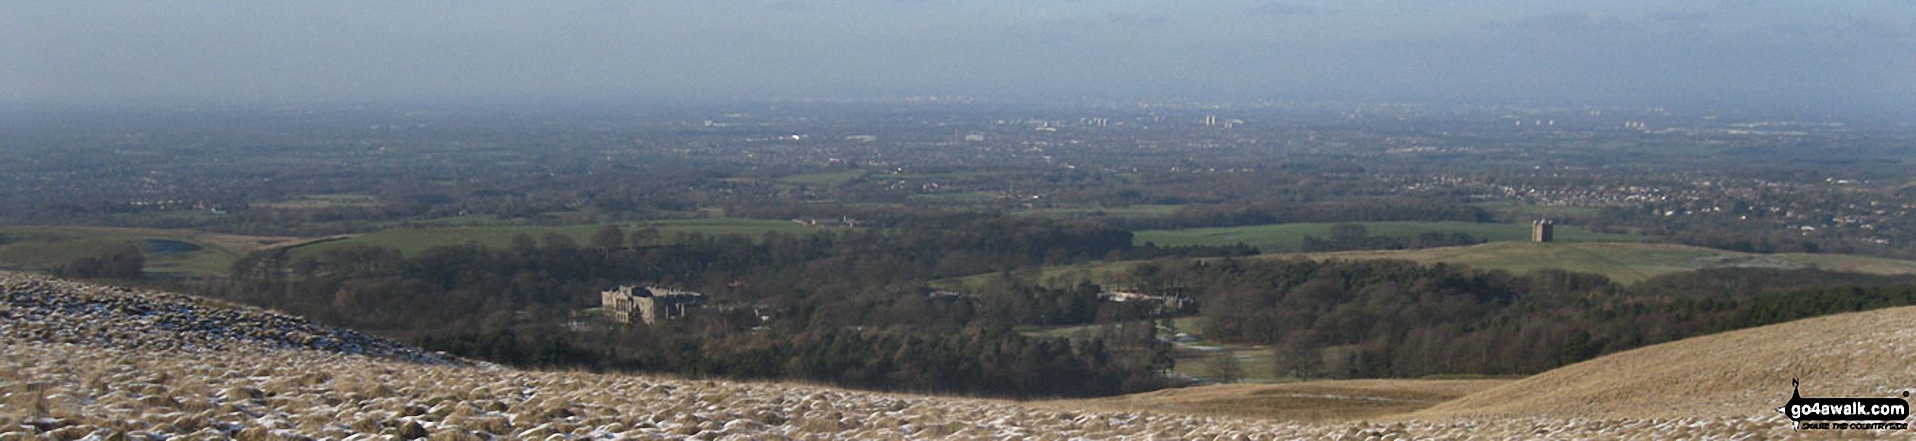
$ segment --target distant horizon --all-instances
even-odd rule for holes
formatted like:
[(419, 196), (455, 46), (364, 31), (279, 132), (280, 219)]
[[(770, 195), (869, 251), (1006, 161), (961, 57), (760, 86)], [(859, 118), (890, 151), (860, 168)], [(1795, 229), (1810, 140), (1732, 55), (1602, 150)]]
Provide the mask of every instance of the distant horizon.
[(43, 114), (175, 113), (184, 111), (243, 112), (283, 109), (335, 110), (362, 108), (366, 110), (424, 110), (494, 112), (563, 110), (591, 114), (613, 111), (680, 111), (690, 109), (721, 109), (742, 106), (804, 105), (809, 106), (910, 106), (928, 110), (940, 107), (963, 108), (1029, 108), (1194, 111), (1201, 109), (1268, 111), (1286, 107), (1309, 108), (1426, 107), (1433, 110), (1474, 108), (1647, 110), (1663, 108), (1677, 115), (1694, 116), (1716, 115), (1752, 119), (1865, 122), (1907, 125), (1916, 122), (1916, 108), (1887, 111), (1881, 109), (1812, 107), (1791, 108), (1751, 105), (1713, 105), (1709, 103), (1597, 102), (1480, 99), (1445, 101), (1423, 100), (1282, 99), (1124, 98), (1072, 97), (1050, 98), (993, 98), (956, 95), (903, 95), (864, 97), (748, 97), (701, 98), (681, 97), (555, 96), (510, 96), (309, 100), (271, 99), (241, 100), (138, 100), (103, 102), (35, 100), (0, 100), (0, 114), (32, 115)]
[(1784, 112), (1911, 116), (1916, 83), (1916, 1), (1874, 0), (1836, 3), (1789, 0), (1639, 1), (1569, 4), (1484, 0), (1438, 5), (1402, 0), (1230, 0), (1199, 5), (1140, 1), (916, 1), (663, 0), (646, 2), (186, 2), (90, 3), (25, 1), (0, 5), (0, 106), (449, 101), (483, 102), (618, 99), (698, 102), (829, 97), (855, 100), (930, 94), (1041, 102), (1100, 97), (1104, 99), (1473, 103), (1521, 102), (1766, 109)]

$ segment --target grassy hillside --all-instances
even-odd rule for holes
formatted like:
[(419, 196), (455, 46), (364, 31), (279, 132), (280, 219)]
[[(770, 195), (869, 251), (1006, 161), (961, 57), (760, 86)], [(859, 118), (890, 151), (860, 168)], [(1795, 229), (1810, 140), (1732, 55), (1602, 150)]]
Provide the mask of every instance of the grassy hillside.
[(48, 269), (82, 258), (99, 256), (130, 248), (140, 250), (147, 257), (146, 272), (155, 274), (197, 276), (225, 273), (238, 257), (258, 248), (292, 242), (296, 238), (227, 235), (184, 230), (137, 228), (61, 227), (0, 227), (0, 267), (31, 269)]
[(1916, 306), (1871, 311), (1834, 315), (1687, 339), (1623, 352), (1559, 368), (1447, 402), (1411, 416), (1419, 418), (1451, 418), (1463, 416), (1517, 415), (1574, 418), (1671, 418), (1716, 416), (1781, 418), (1773, 410), (1791, 397), (1791, 379), (1801, 379), (1803, 397), (1899, 397), (1916, 385), (1916, 370), (1910, 369), (1910, 348), (1916, 347), (1916, 334), (1908, 325), (1916, 320)]
[(1602, 274), (1620, 283), (1634, 283), (1657, 275), (1710, 268), (1737, 267), (1790, 269), (1809, 268), (1877, 274), (1916, 274), (1916, 262), (1857, 255), (1788, 253), (1758, 254), (1670, 244), (1628, 243), (1554, 243), (1506, 242), (1472, 246), (1388, 251), (1361, 251), (1295, 254), (1314, 259), (1400, 259), (1428, 263), (1440, 262), (1521, 273), (1547, 268)]
[[(459, 245), (469, 241), (491, 247), (507, 247), (516, 234), (526, 234), (539, 241), (547, 234), (562, 234), (582, 245), (589, 244), (590, 237), (602, 226), (587, 224), (559, 226), (509, 226), (489, 225), (390, 229), (340, 240), (327, 241), (294, 247), (289, 251), (294, 259), (336, 247), (358, 244), (395, 248), (409, 256), (433, 247)], [(831, 228), (807, 226), (783, 220), (744, 219), (738, 218), (703, 218), (654, 221), (642, 223), (621, 224), (628, 234), (648, 226), (658, 228), (662, 240), (671, 240), (679, 234), (696, 232), (710, 236), (737, 234), (755, 238), (771, 231), (799, 234)]]
[[(1630, 284), (1658, 275), (1711, 268), (1740, 267), (1789, 269), (1808, 268), (1876, 274), (1916, 274), (1916, 261), (1854, 255), (1790, 253), (1756, 254), (1682, 245), (1628, 242), (1541, 243), (1523, 242), (1495, 242), (1470, 246), (1396, 250), (1264, 254), (1252, 258), (1360, 259), (1399, 259), (1427, 263), (1443, 263), (1522, 273), (1547, 268), (1604, 275), (1619, 283)], [(1050, 267), (1041, 272), (1031, 271), (1018, 275), (1040, 281), (1057, 279), (1069, 282), (1085, 279), (1100, 283), (1116, 283), (1141, 261), (1124, 261)], [(974, 285), (996, 275), (981, 275), (940, 281), (939, 285), (953, 288)]]
[(1352, 380), (1297, 382), (1277, 384), (1229, 384), (1165, 390), (1114, 397), (1044, 402), (1039, 404), (1049, 407), (1133, 412), (1167, 412), (1312, 422), (1353, 421), (1407, 413), (1427, 408), (1443, 402), (1498, 386), (1513, 381), (1500, 379), (1434, 380)]
[[(1162, 247), (1201, 245), (1230, 245), (1241, 242), (1258, 248), (1265, 253), (1298, 251), (1305, 235), (1328, 239), (1333, 223), (1289, 223), (1283, 224), (1165, 230), (1143, 230), (1135, 233), (1134, 240), (1139, 245), (1150, 242)], [(1528, 241), (1532, 230), (1530, 224), (1510, 224), (1455, 222), (1357, 222), (1366, 228), (1372, 236), (1410, 237), (1425, 233), (1462, 233), (1488, 241)], [(1557, 240), (1564, 242), (1617, 241), (1634, 241), (1649, 240), (1645, 236), (1625, 234), (1596, 233), (1581, 227), (1569, 226), (1558, 226), (1555, 233)]]
[[(1545, 420), (1634, 421), (1682, 438), (1758, 432), (1789, 436), (1789, 422), (1773, 410), (1791, 397), (1791, 379), (1800, 379), (1805, 397), (1901, 397), (1916, 384), (1916, 370), (1908, 369), (1909, 348), (1916, 347), (1916, 334), (1906, 325), (1916, 321), (1916, 306), (1834, 315), (1686, 339), (1613, 354), (1520, 379), (1401, 379), (1326, 381), (1274, 384), (1240, 384), (1166, 390), (1114, 397), (1043, 402), (1046, 407), (1135, 412), (1165, 412), (1317, 422), (1369, 420), (1414, 425), (1420, 422)], [(1564, 432), (1535, 432), (1524, 437), (1565, 438), (1657, 437), (1645, 432), (1597, 424)], [(1895, 435), (1900, 432), (1833, 431), (1817, 433), (1842, 438)], [(1726, 426), (1697, 422), (1711, 420), (1728, 421)]]

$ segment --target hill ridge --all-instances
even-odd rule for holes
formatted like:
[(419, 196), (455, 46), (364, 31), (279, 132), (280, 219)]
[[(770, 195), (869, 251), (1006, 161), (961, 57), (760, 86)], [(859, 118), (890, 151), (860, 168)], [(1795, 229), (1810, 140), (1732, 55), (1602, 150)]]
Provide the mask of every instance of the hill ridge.
[(1799, 379), (1818, 396), (1888, 397), (1916, 389), (1916, 342), (1916, 305), (1825, 316), (1702, 336), (1629, 350), (1554, 369), (1449, 401), (1409, 415), (1414, 418), (1442, 418), (1520, 415), (1544, 415), (1566, 418), (1638, 418), (1723, 417), (1760, 415), (1789, 399), (1791, 379)]
[(136, 349), (225, 350), (239, 345), (278, 349), (303, 349), (423, 363), (466, 363), (456, 358), (434, 353), (359, 332), (317, 324), (304, 319), (272, 311), (172, 293), (75, 282), (38, 275), (0, 271), (0, 336), (23, 340)]

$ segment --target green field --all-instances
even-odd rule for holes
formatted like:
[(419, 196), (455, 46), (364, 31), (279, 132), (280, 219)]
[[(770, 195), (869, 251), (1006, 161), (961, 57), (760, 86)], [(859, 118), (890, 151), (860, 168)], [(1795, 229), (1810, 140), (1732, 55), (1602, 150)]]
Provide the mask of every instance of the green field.
[(1003, 199), (1002, 195), (992, 192), (972, 191), (970, 192), (947, 193), (913, 194), (908, 196), (907, 200), (939, 204), (949, 203), (954, 204), (971, 204), (995, 202)]
[(1044, 208), (1023, 210), (1012, 212), (1019, 215), (1040, 216), (1048, 218), (1065, 220), (1099, 218), (1153, 217), (1166, 216), (1173, 214), (1184, 206), (1172, 204), (1139, 204), (1121, 207), (1082, 207), (1060, 208)]
[(292, 241), (294, 238), (241, 236), (205, 233), (189, 230), (87, 227), (0, 227), (0, 266), (22, 269), (47, 270), (85, 257), (96, 257), (128, 249), (139, 250), (146, 258), (145, 272), (162, 276), (201, 276), (222, 274), (228, 271), (233, 261), (251, 251), (264, 246)]
[(843, 186), (865, 176), (869, 172), (862, 170), (847, 170), (843, 171), (791, 175), (777, 178), (777, 181), (786, 183), (813, 186), (832, 188)]
[(492, 215), (478, 214), (480, 215), (460, 215), (426, 219), (373, 222), (369, 224), (383, 228), (412, 228), (454, 226), (487, 226), (510, 225), (510, 221), (500, 219)]
[(1400, 259), (1428, 263), (1440, 262), (1521, 273), (1547, 268), (1602, 274), (1620, 283), (1631, 284), (1658, 275), (1711, 268), (1736, 267), (1790, 269), (1810, 268), (1878, 274), (1916, 274), (1916, 261), (1853, 255), (1792, 253), (1756, 254), (1670, 244), (1628, 243), (1552, 243), (1504, 242), (1472, 246), (1388, 251), (1360, 251), (1294, 254), (1315, 259)]
[[(215, 234), (189, 230), (88, 227), (0, 227), (0, 269), (47, 270), (83, 258), (101, 256), (128, 249), (138, 249), (146, 258), (145, 272), (158, 276), (207, 276), (227, 273), (234, 261), (252, 251), (268, 246), (287, 246), (293, 258), (302, 257), (349, 244), (361, 244), (391, 247), (412, 255), (429, 248), (472, 242), (494, 247), (508, 247), (513, 236), (522, 232), (540, 240), (549, 232), (565, 235), (584, 246), (600, 225), (536, 226), (499, 225), (500, 221), (484, 216), (449, 218), (424, 222), (435, 226), (394, 228), (368, 234), (321, 240), (284, 237), (262, 237)], [(668, 241), (682, 233), (696, 232), (712, 236), (741, 234), (755, 239), (770, 231), (798, 234), (844, 227), (809, 227), (788, 221), (727, 218), (703, 218), (623, 224), (628, 234), (649, 225), (658, 228), (662, 240)]]
[[(1275, 372), (1275, 361), (1269, 348), (1261, 345), (1223, 344), (1209, 347), (1236, 358), (1244, 374), (1238, 383), (1272, 383), (1290, 381), (1297, 381), (1292, 377), (1276, 377)], [(1211, 378), (1216, 372), (1214, 365), (1220, 352), (1216, 352), (1184, 348), (1179, 348), (1175, 354), (1176, 363), (1171, 372), (1184, 376), (1199, 378)]]
[[(1519, 274), (1547, 268), (1604, 275), (1621, 284), (1631, 284), (1659, 275), (1712, 268), (1736, 267), (1790, 269), (1812, 268), (1886, 275), (1916, 274), (1916, 261), (1854, 255), (1793, 253), (1757, 254), (1681, 245), (1631, 242), (1536, 243), (1508, 241), (1468, 246), (1418, 249), (1303, 253), (1272, 253), (1239, 259), (1399, 259), (1428, 264), (1441, 262), (1489, 270), (1503, 270)], [(1083, 279), (1102, 284), (1124, 284), (1126, 275), (1143, 261), (1122, 261), (1048, 267), (1041, 271), (1013, 272), (1014, 277), (1049, 285), (1069, 285)], [(986, 274), (935, 281), (934, 285), (947, 289), (970, 290), (997, 274)]]
[[(1333, 223), (1289, 223), (1250, 226), (1164, 230), (1143, 230), (1135, 233), (1134, 242), (1141, 245), (1150, 242), (1162, 247), (1201, 245), (1222, 246), (1243, 243), (1253, 246), (1266, 253), (1298, 251), (1305, 235), (1328, 239)], [(1525, 224), (1472, 223), (1467, 222), (1359, 222), (1374, 236), (1409, 237), (1428, 232), (1451, 233), (1464, 233), (1476, 238), (1491, 241), (1529, 241), (1531, 225)], [(1581, 227), (1559, 225), (1555, 231), (1556, 240), (1564, 242), (1621, 241), (1640, 241), (1650, 239), (1642, 235), (1596, 233)]]
[(318, 195), (308, 195), (284, 201), (270, 203), (256, 204), (260, 207), (290, 209), (313, 209), (343, 207), (367, 207), (380, 205), (378, 199), (372, 195), (350, 194), (322, 194)]
[[(1220, 354), (1227, 354), (1238, 359), (1244, 373), (1241, 383), (1269, 383), (1294, 380), (1290, 378), (1275, 376), (1272, 354), (1266, 346), (1258, 345), (1220, 343), (1202, 339), (1199, 317), (1180, 317), (1173, 320), (1177, 331), (1199, 337), (1197, 341), (1177, 345), (1173, 355), (1177, 362), (1171, 371), (1176, 374), (1189, 377), (1210, 377), (1215, 371), (1213, 365)], [(1055, 338), (1082, 339), (1093, 337), (1104, 324), (1091, 324), (1087, 325), (1020, 328), (1021, 332), (1028, 336)], [(1160, 337), (1170, 338), (1172, 333), (1160, 327), (1157, 333)], [(1125, 326), (1145, 326), (1149, 324), (1141, 322), (1125, 322)]]
[[(590, 238), (602, 225), (585, 224), (558, 226), (502, 226), (498, 225), (397, 228), (352, 237), (347, 239), (321, 242), (290, 248), (290, 257), (297, 258), (313, 255), (328, 249), (351, 245), (370, 245), (396, 249), (409, 256), (433, 247), (461, 245), (470, 242), (499, 249), (509, 246), (513, 236), (524, 233), (541, 242), (545, 235), (555, 233), (569, 237), (582, 246), (589, 244)], [(628, 234), (648, 226), (658, 228), (662, 240), (670, 240), (679, 234), (696, 232), (710, 236), (729, 235), (744, 235), (755, 239), (770, 231), (797, 234), (835, 228), (805, 226), (790, 221), (734, 218), (702, 218), (698, 219), (680, 219), (621, 224)]]

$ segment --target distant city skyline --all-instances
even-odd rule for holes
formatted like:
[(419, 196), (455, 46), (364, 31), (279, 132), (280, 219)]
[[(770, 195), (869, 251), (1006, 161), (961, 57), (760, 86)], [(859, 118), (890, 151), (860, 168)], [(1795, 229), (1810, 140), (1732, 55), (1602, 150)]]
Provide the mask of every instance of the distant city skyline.
[(677, 100), (958, 95), (997, 99), (1261, 99), (1456, 102), (1537, 102), (1719, 106), (1909, 115), (1916, 87), (1916, 0), (1829, 2), (1774, 0), (1571, 2), (1476, 1), (1448, 4), (1391, 0), (1349, 1), (1094, 2), (1073, 0), (695, 1), (664, 0), (644, 2), (72, 2), (24, 1), (0, 3), (0, 103), (118, 103), (632, 98)]

